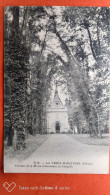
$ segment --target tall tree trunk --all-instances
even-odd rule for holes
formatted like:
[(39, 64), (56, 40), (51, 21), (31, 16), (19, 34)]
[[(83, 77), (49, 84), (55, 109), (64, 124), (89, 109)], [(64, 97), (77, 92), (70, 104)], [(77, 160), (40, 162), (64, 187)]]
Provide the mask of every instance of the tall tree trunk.
[[(54, 20), (54, 32), (58, 38), (61, 44), (61, 47), (66, 55), (67, 55), (68, 61), (68, 63), (64, 63), (65, 67), (66, 65), (66, 69), (71, 75), (71, 79), (74, 84), (79, 97), (82, 104), (82, 108), (85, 116), (89, 125), (90, 129), (94, 135), (94, 136), (98, 134), (97, 126), (95, 124), (97, 118), (98, 121), (97, 112), (95, 108), (94, 110), (94, 103), (90, 95), (88, 94), (89, 90), (88, 83), (86, 83), (86, 79), (83, 77), (82, 72), (83, 71), (79, 70), (79, 67), (77, 63), (71, 53), (68, 46), (67, 45), (63, 40), (56, 28), (56, 24)], [(61, 60), (62, 62), (64, 61), (62, 60)], [(59, 58), (61, 58), (60, 56)]]

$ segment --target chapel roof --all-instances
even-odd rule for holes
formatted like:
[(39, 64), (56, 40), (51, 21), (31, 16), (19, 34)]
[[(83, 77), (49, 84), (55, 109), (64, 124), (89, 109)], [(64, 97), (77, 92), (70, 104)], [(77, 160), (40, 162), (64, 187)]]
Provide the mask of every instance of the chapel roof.
[(57, 108), (64, 108), (65, 107), (62, 102), (59, 96), (57, 86), (56, 87), (54, 96), (51, 106), (50, 104), (51, 109), (52, 107)]

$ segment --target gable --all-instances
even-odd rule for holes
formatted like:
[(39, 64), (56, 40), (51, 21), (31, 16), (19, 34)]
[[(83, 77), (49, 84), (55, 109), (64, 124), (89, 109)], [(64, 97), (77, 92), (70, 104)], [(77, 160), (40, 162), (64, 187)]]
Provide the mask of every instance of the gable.
[(58, 93), (55, 93), (53, 103), (52, 103), (55, 107), (59, 107), (63, 106), (61, 99), (59, 97)]

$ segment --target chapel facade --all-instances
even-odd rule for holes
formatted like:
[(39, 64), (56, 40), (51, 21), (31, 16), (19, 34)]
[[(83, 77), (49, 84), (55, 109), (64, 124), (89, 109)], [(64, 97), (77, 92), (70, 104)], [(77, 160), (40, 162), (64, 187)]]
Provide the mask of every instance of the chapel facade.
[(56, 88), (53, 101), (48, 107), (47, 110), (47, 133), (64, 133), (68, 132), (69, 128), (68, 119), (68, 111), (66, 106), (64, 106), (59, 96), (58, 92), (57, 87)]

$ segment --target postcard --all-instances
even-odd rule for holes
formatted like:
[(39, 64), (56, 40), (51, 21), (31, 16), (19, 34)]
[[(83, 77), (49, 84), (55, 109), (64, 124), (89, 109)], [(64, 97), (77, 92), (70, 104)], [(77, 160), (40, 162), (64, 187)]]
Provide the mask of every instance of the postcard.
[(109, 81), (110, 77), (109, 73), (110, 55), (109, 41), (110, 23), (109, 19), (110, 11), (109, 7), (85, 7), (63, 6), (7, 6), (4, 10), (4, 173), (67, 173), (71, 174), (75, 173), (102, 174), (109, 174)]

